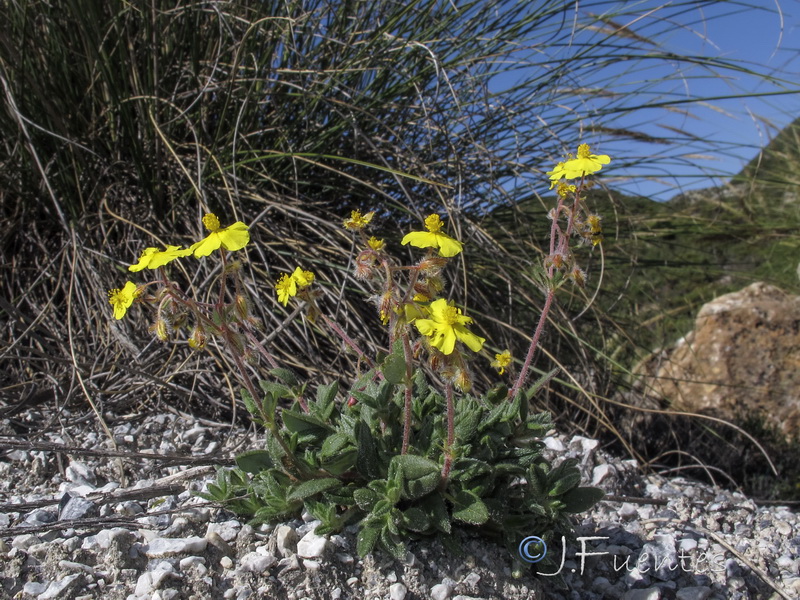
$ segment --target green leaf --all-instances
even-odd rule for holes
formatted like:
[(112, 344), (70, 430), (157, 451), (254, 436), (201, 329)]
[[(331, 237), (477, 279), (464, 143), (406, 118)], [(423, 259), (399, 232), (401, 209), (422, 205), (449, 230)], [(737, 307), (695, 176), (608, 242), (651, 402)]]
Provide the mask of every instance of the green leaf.
[(339, 383), (335, 381), (327, 385), (321, 385), (317, 388), (316, 399), (318, 404), (325, 405), (333, 403), (338, 393), (339, 387)]
[(488, 509), (481, 499), (477, 495), (470, 491), (465, 490), (456, 494), (453, 499), (453, 518), (475, 525), (480, 525), (486, 522), (489, 517)]
[(399, 384), (405, 382), (406, 370), (406, 364), (401, 345), (400, 352), (394, 352), (388, 356), (386, 358), (381, 366), (381, 372), (383, 373), (385, 380), (391, 384)]
[(405, 454), (407, 455), (396, 455), (391, 459), (388, 477), (390, 481), (399, 479), (400, 484), (401, 498), (409, 500), (419, 499), (436, 489), (441, 479), (440, 468), (438, 464), (426, 458), (415, 455)]
[(266, 395), (271, 395), (277, 398), (294, 398), (295, 395), (291, 388), (281, 384), (264, 380), (260, 380), (259, 385)]
[(296, 387), (300, 384), (296, 376), (291, 370), (284, 368), (277, 367), (279, 368), (274, 368), (269, 371), (270, 374), (287, 386), (292, 387)]
[(245, 406), (248, 412), (253, 416), (258, 417), (258, 412), (254, 400), (252, 396), (247, 389), (243, 388), (240, 393)]
[(310, 414), (289, 410), (284, 410), (281, 415), (284, 425), (288, 430), (294, 433), (308, 434), (322, 437), (329, 433), (333, 432), (332, 428), (320, 419)]
[(269, 451), (265, 450), (253, 450), (246, 451), (236, 456), (236, 463), (239, 468), (246, 472), (255, 474), (263, 470), (269, 469), (274, 467), (274, 463), (270, 457)]
[(301, 483), (290, 492), (287, 497), (287, 501), (303, 500), (325, 491), (332, 490), (341, 487), (341, 481), (335, 478), (322, 478), (309, 480)]
[(412, 531), (423, 533), (427, 531), (431, 526), (431, 520), (425, 512), (419, 508), (415, 507), (411, 507), (402, 512), (403, 518), (403, 522), (406, 528)]
[(575, 488), (579, 485), (581, 477), (580, 472), (577, 470), (564, 473), (562, 475), (558, 480), (556, 480), (549, 494), (551, 496), (560, 496)]
[(420, 501), (418, 505), (431, 519), (431, 523), (438, 531), (449, 534), (451, 531), (451, 520), (444, 500), (440, 494), (429, 494)]
[(353, 498), (360, 509), (366, 512), (371, 512), (380, 497), (378, 494), (369, 488), (358, 488), (353, 493)]
[(357, 535), (357, 552), (361, 558), (372, 552), (381, 534), (381, 527), (368, 523), (363, 523)]
[(545, 385), (558, 373), (559, 369), (555, 368), (549, 372), (542, 375), (525, 393), (526, 400), (531, 400), (536, 393)]
[(376, 479), (381, 477), (380, 464), (374, 439), (368, 425), (362, 421), (358, 421), (355, 426), (356, 439), (358, 444), (358, 452), (356, 462), (356, 467), (359, 473), (366, 479)]
[(320, 456), (323, 460), (329, 458), (335, 457), (346, 449), (351, 444), (352, 438), (348, 435), (342, 432), (336, 432), (326, 438), (320, 450)]
[(604, 493), (601, 489), (593, 487), (576, 487), (563, 494), (559, 499), (565, 504), (564, 511), (571, 513), (580, 513), (590, 509), (603, 498)]

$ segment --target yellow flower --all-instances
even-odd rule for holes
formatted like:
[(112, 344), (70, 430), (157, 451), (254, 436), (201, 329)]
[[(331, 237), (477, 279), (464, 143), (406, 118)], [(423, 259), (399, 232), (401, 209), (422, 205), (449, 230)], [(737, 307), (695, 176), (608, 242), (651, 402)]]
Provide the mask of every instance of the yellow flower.
[(150, 247), (146, 248), (142, 253), (137, 264), (129, 266), (128, 270), (132, 272), (138, 272), (145, 268), (156, 269), (165, 265), (177, 258), (186, 256), (192, 253), (191, 249), (181, 249), (177, 246), (168, 245), (164, 251), (160, 251), (156, 248)]
[(592, 155), (588, 144), (580, 144), (577, 153), (577, 157), (570, 156), (568, 160), (557, 163), (556, 167), (551, 171), (546, 173), (549, 177), (551, 181), (551, 189), (561, 178), (570, 179), (578, 179), (586, 175), (592, 174), (600, 170), (602, 166), (609, 163), (611, 159), (606, 155)]
[(346, 229), (351, 230), (362, 230), (368, 225), (374, 216), (374, 212), (369, 212), (363, 215), (359, 210), (352, 210), (350, 218), (344, 220), (343, 224)]
[(376, 237), (372, 236), (367, 242), (369, 246), (372, 250), (377, 252), (383, 250), (385, 246), (385, 242), (381, 239), (377, 239)]
[(287, 306), (290, 297), (296, 296), (297, 290), (296, 281), (289, 274), (282, 274), (276, 284), (276, 290), (279, 302), (280, 302), (285, 306)]
[(558, 183), (557, 190), (557, 194), (562, 198), (567, 198), (571, 193), (575, 193), (577, 191), (577, 187), (574, 185), (569, 185), (562, 181)]
[(221, 247), (229, 251), (236, 251), (246, 246), (250, 240), (250, 236), (248, 230), (248, 226), (239, 221), (230, 226), (224, 228), (220, 228), (220, 221), (214, 214), (210, 213), (205, 215), (202, 220), (205, 226), (210, 232), (208, 236), (202, 240), (190, 246), (189, 250), (194, 253), (194, 257), (200, 257), (207, 256)]
[(283, 274), (276, 283), (276, 291), (278, 296), (278, 300), (285, 306), (288, 304), (289, 298), (297, 295), (298, 291), (311, 285), (315, 278), (313, 272), (303, 270), (298, 266), (291, 275)]
[(448, 303), (446, 299), (437, 299), (429, 305), (428, 309), (431, 319), (417, 319), (413, 322), (421, 334), (431, 338), (429, 342), (447, 356), (453, 352), (456, 340), (460, 340), (475, 352), (481, 351), (485, 339), (476, 335), (468, 330), (465, 326), (472, 323), (472, 318), (462, 315), (460, 309)]
[(504, 350), (503, 352), (495, 355), (495, 359), (491, 362), (491, 366), (496, 369), (497, 369), (499, 374), (503, 375), (505, 371), (505, 368), (509, 366), (512, 360), (512, 358), (509, 350)]
[(109, 297), (109, 301), (113, 308), (115, 318), (118, 320), (123, 318), (127, 310), (132, 304), (134, 300), (138, 295), (137, 286), (129, 280), (122, 289), (113, 289), (108, 292)]
[(298, 266), (293, 273), (291, 277), (296, 281), (298, 288), (303, 288), (308, 286), (313, 283), (315, 277), (313, 272), (309, 271), (304, 271)]
[(437, 248), (441, 257), (451, 257), (456, 255), (462, 251), (463, 245), (458, 241), (440, 232), (444, 224), (441, 220), (438, 214), (431, 214), (425, 220), (425, 226), (428, 232), (413, 232), (409, 233), (402, 239), (401, 244), (405, 245), (410, 243), (413, 246), (421, 248)]
[[(426, 295), (417, 293), (413, 298), (413, 302), (408, 302), (402, 305), (402, 312), (405, 319), (406, 323), (411, 323), (418, 319), (425, 318), (428, 314), (428, 308), (424, 303), (429, 302), (429, 298)], [(396, 309), (399, 313), (400, 308)]]

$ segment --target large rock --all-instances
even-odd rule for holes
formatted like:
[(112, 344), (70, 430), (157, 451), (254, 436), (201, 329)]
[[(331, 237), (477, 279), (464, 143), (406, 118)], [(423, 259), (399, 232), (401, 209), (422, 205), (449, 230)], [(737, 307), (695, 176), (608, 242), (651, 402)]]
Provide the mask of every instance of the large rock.
[(699, 312), (693, 330), (662, 356), (657, 365), (651, 363), (648, 369), (653, 376), (647, 382), (652, 391), (668, 400), (672, 408), (677, 410), (703, 413), (738, 422), (755, 417), (776, 428), (789, 440), (800, 441), (800, 297), (789, 295), (777, 288), (763, 283), (755, 283), (739, 291), (721, 296), (703, 306)]

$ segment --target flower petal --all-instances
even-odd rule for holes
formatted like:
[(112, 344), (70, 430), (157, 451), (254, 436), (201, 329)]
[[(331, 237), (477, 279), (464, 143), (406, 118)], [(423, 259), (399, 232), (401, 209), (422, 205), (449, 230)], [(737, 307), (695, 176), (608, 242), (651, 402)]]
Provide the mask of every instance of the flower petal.
[(246, 246), (250, 240), (250, 236), (247, 225), (242, 222), (237, 222), (232, 225), (220, 230), (216, 232), (219, 237), (222, 246), (229, 251), (236, 251)]
[(433, 247), (435, 248), (439, 246), (437, 239), (438, 235), (428, 232), (410, 232), (404, 236), (400, 243), (404, 245), (410, 244), (415, 247), (424, 248)]
[(220, 248), (222, 242), (216, 232), (212, 232), (210, 235), (189, 247), (190, 251), (198, 258), (210, 255), (214, 251)]
[(463, 249), (462, 243), (444, 234), (438, 233), (440, 234), (435, 234), (439, 250), (440, 257), (451, 257), (460, 253)]

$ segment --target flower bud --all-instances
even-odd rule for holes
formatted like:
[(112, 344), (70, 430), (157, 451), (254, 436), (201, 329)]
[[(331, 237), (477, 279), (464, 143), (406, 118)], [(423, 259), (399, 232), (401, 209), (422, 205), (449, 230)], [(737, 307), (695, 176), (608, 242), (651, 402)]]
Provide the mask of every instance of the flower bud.
[(192, 332), (188, 340), (188, 343), (191, 348), (197, 350), (201, 350), (205, 348), (207, 341), (207, 337), (205, 332), (202, 327), (198, 326)]
[(167, 325), (164, 319), (159, 317), (156, 321), (152, 328), (156, 336), (160, 341), (164, 342), (168, 340)]
[(242, 321), (246, 321), (249, 315), (248, 304), (247, 298), (241, 294), (237, 294), (235, 301), (235, 309), (238, 316)]

